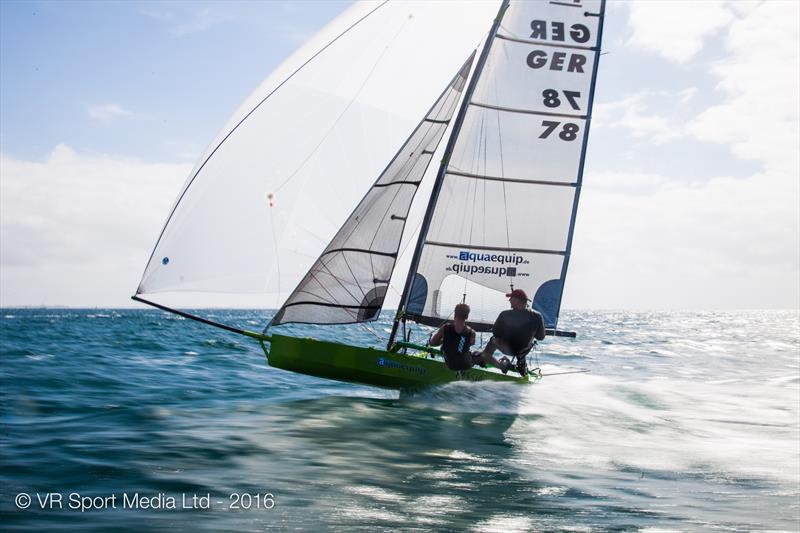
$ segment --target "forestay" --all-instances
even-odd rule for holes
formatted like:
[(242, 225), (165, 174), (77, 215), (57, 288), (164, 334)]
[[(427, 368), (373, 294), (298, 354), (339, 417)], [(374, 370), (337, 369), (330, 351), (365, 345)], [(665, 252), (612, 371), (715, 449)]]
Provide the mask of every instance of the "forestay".
[(445, 169), (439, 174), (440, 188), (434, 190), (432, 219), (427, 234), (420, 236), (414, 281), (405, 294), (400, 316), (435, 326), (449, 317), (455, 304), (464, 300), (474, 309), (469, 321), (488, 329), (500, 310), (508, 306), (504, 294), (519, 287), (533, 297), (532, 305), (544, 315), (547, 327), (556, 328), (567, 268), (582, 175), (604, 6), (601, 0), (564, 0), (560, 1), (511, 2), (490, 45), (487, 58), (465, 110), (463, 124)]

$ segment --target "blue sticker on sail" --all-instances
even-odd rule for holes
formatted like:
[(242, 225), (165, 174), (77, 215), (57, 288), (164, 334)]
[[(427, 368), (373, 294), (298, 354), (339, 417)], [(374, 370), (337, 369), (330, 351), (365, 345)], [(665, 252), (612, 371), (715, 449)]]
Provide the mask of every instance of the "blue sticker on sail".
[(546, 327), (550, 328), (555, 327), (561, 296), (561, 279), (554, 279), (546, 282), (539, 287), (533, 299), (532, 307), (542, 314)]
[(162, 261), (161, 261), (163, 265), (167, 265), (169, 262), (169, 258), (165, 256), (166, 257), (163, 257)]
[(405, 310), (410, 314), (423, 314), (425, 303), (427, 299), (428, 291), (428, 287), (427, 280), (421, 274), (417, 273), (414, 278), (412, 286), (410, 290), (408, 302)]

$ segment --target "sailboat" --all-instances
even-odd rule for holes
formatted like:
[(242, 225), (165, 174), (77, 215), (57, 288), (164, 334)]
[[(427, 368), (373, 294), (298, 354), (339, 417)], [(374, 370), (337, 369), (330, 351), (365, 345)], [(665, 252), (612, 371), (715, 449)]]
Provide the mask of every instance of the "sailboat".
[[(133, 300), (257, 340), (272, 367), (320, 377), (396, 389), (418, 388), (459, 380), (493, 380), (526, 383), (534, 378), (482, 368), (451, 372), (434, 349), (412, 334), (414, 324), (436, 327), (449, 321), (454, 305), (463, 301), (472, 307), (469, 324), (479, 332), (488, 332), (507, 301), (503, 295), (518, 287), (533, 295), (531, 306), (544, 317), (548, 335), (575, 336), (557, 328), (570, 255), (583, 173), (602, 35), (605, 0), (503, 0), (499, 2), (367, 2), (354, 5), (278, 68), (244, 103), (198, 161), (172, 207)], [(243, 293), (280, 299), (277, 312), (260, 332), (222, 323), (152, 300), (151, 293)], [(390, 290), (395, 290), (393, 279), (404, 281), (385, 349), (292, 335), (282, 326), (364, 324), (378, 320)]]

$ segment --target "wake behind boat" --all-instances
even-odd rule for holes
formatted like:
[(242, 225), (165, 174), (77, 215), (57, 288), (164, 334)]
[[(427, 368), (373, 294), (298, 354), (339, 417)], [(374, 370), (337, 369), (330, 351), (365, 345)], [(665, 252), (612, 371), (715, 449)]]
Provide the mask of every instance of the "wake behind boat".
[[(416, 388), (458, 380), (535, 381), (523, 370), (533, 345), (505, 351), (522, 375), (475, 367), (454, 371), (426, 341), (430, 332), (413, 324), (439, 327), (450, 323), (456, 304), (470, 304), (469, 329), (499, 335), (496, 320), (507, 303), (505, 295), (532, 294), (531, 306), (550, 335), (575, 336), (557, 329), (579, 198), (601, 40), (604, 2), (600, 0), (529, 2), (503, 0), (489, 25), (465, 24), (466, 17), (483, 15), (476, 3), (459, 6), (386, 2), (354, 6), (278, 69), (242, 106), (194, 169), (179, 195), (158, 240), (133, 299), (259, 340), (271, 366), (315, 376), (391, 388)], [(283, 299), (279, 309), (261, 333), (221, 324), (146, 299), (144, 295), (173, 292), (258, 293)], [(399, 293), (399, 306), (384, 350), (294, 337), (284, 331), (289, 324), (365, 324), (377, 320), (391, 289)], [(340, 202), (344, 183), (363, 183), (371, 177), (372, 184), (359, 202)], [(455, 73), (435, 90), (431, 86), (447, 72)], [(294, 288), (287, 298), (280, 298), (287, 284)], [(348, 217), (342, 205), (357, 205)], [(468, 47), (480, 39), (478, 50)], [(416, 115), (416, 126), (406, 125)]]

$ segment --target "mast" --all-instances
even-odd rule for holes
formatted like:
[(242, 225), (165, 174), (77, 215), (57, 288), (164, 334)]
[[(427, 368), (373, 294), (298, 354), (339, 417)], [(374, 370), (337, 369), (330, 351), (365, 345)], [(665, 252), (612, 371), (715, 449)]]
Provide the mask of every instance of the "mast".
[[(600, 13), (586, 13), (586, 16), (598, 16), (598, 24), (596, 41), (597, 46), (592, 73), (587, 106), (585, 130), (581, 151), (577, 181), (576, 191), (574, 199), (566, 246), (566, 252), (560, 278), (560, 284), (559, 303), (562, 298), (571, 251), (579, 201), (581, 190), (588, 142), (589, 130), (591, 121), (597, 74), (601, 50), (606, 0), (601, 0)], [(560, 310), (560, 305), (555, 318), (553, 329), (557, 330), (558, 321)]]
[(489, 54), (491, 46), (506, 10), (509, 4), (509, 0), (503, 0), (488, 34), (471, 80), (465, 92), (445, 150), (440, 165), (425, 212), (418, 239), (407, 276), (397, 313), (394, 320), (387, 347), (391, 348), (394, 343), (400, 321), (404, 319), (404, 311), (407, 304), (414, 277), (419, 265), (422, 250), (431, 222), (436, 204), (444, 179), (451, 155), (463, 124), (464, 118), (481, 74)]

